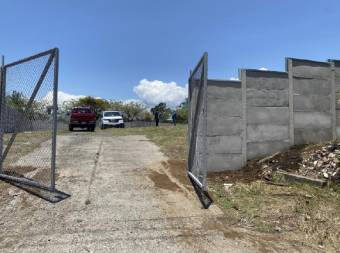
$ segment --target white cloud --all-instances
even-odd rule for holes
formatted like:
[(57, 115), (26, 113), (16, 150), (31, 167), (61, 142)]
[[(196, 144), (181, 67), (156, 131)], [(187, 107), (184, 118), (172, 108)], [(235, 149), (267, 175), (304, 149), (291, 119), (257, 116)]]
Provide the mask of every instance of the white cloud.
[(262, 67), (260, 68), (259, 69), (259, 70), (266, 71), (268, 70), (268, 68)]
[(230, 80), (235, 81), (239, 81), (239, 78), (237, 77), (230, 77), (229, 81)]
[[(78, 99), (86, 96), (80, 95), (75, 95), (67, 93), (62, 91), (58, 91), (58, 105), (63, 105), (64, 102), (70, 101), (74, 99)], [(49, 102), (47, 103), (51, 103), (53, 98), (53, 91), (49, 91), (45, 97), (44, 96), (43, 100)]]
[(141, 101), (145, 103), (146, 105), (153, 106), (161, 102), (165, 102), (168, 106), (173, 107), (177, 106), (184, 101), (187, 96), (187, 85), (184, 87), (180, 86), (175, 82), (171, 82), (167, 83), (162, 81), (156, 80), (151, 81), (144, 79), (139, 82), (139, 84), (133, 88), (133, 90)]

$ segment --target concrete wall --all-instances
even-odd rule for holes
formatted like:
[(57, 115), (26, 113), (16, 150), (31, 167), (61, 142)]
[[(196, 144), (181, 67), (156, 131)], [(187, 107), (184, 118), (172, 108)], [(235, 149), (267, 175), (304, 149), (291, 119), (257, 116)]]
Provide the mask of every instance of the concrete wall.
[(244, 144), (246, 147), (246, 159), (251, 159), (264, 156), (279, 151), (286, 149), (290, 146), (289, 131), (289, 115), (288, 74), (284, 72), (264, 71), (254, 70), (242, 70), (242, 80), (243, 92), (246, 99), (244, 110), (246, 138)]
[(307, 60), (288, 58), (286, 62), (286, 72), (251, 70), (241, 70), (241, 81), (208, 80), (207, 129), (208, 155), (208, 171), (218, 171), (240, 169), (249, 159), (260, 158), (284, 150), (295, 144), (317, 143), (332, 140), (340, 136), (340, 61), (332, 60), (328, 62), (319, 62)]
[(291, 90), (291, 99), (293, 103), (293, 116), (294, 136), (292, 136), (294, 144), (316, 143), (333, 139), (333, 130), (332, 93), (332, 80), (330, 63), (326, 62), (319, 62), (297, 59), (287, 59), (287, 65), (289, 74), (289, 79)]
[(207, 133), (208, 155), (208, 171), (216, 171), (237, 169), (243, 166), (242, 149), (242, 107), (241, 86), (241, 82), (232, 81), (208, 80), (207, 84), (208, 88), (207, 97)]

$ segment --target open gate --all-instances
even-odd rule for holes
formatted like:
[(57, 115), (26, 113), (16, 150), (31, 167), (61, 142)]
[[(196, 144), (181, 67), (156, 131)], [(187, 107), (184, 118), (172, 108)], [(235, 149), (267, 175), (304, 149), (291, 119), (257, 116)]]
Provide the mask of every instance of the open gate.
[(1, 66), (0, 118), (0, 179), (23, 188), (26, 186), (44, 190), (53, 194), (46, 199), (55, 202), (69, 196), (56, 190), (55, 182), (56, 178), (56, 152), (57, 118), (58, 64), (59, 53), (57, 48), (55, 48), (21, 60)]
[(207, 208), (212, 204), (212, 200), (208, 193), (207, 184), (207, 73), (208, 55), (205, 53), (195, 68), (190, 74), (188, 91), (189, 106), (188, 129), (188, 144), (189, 148), (188, 155), (188, 175), (201, 202), (204, 207)]

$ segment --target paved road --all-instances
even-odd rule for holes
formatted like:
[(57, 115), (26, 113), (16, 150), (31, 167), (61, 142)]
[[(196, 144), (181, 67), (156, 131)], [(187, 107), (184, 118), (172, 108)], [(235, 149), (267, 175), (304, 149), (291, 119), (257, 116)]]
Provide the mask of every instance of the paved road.
[[(142, 136), (110, 137), (93, 135), (85, 133), (75, 133), (58, 137), (58, 173), (57, 188), (69, 193), (73, 196), (57, 204), (51, 204), (11, 186), (2, 186), (0, 214), (0, 252), (193, 252), (261, 252), (261, 246), (238, 237), (220, 228), (218, 221), (222, 214), (216, 206), (204, 211), (193, 194), (180, 185), (175, 178), (171, 178), (161, 163), (167, 159), (160, 151), (158, 147)], [(154, 185), (157, 178), (169, 180), (167, 189), (162, 189)], [(27, 163), (29, 157), (23, 157)]]

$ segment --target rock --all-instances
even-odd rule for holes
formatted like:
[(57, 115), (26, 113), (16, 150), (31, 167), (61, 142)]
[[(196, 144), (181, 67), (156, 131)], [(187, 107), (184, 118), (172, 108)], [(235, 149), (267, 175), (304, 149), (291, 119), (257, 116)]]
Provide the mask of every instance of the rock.
[(329, 176), (328, 173), (324, 172), (323, 175), (324, 178), (328, 179)]
[(275, 226), (274, 230), (275, 228), (275, 231), (280, 232), (282, 231), (282, 228), (278, 226)]
[(327, 147), (328, 151), (333, 152), (338, 148), (338, 145), (336, 144), (332, 144)]
[(225, 192), (229, 192), (230, 189), (233, 184), (231, 183), (224, 183), (224, 188)]
[(329, 153), (328, 156), (328, 158), (335, 158), (336, 155), (333, 153)]
[(333, 173), (333, 177), (336, 179), (340, 179), (340, 168), (336, 168), (338, 169)]

